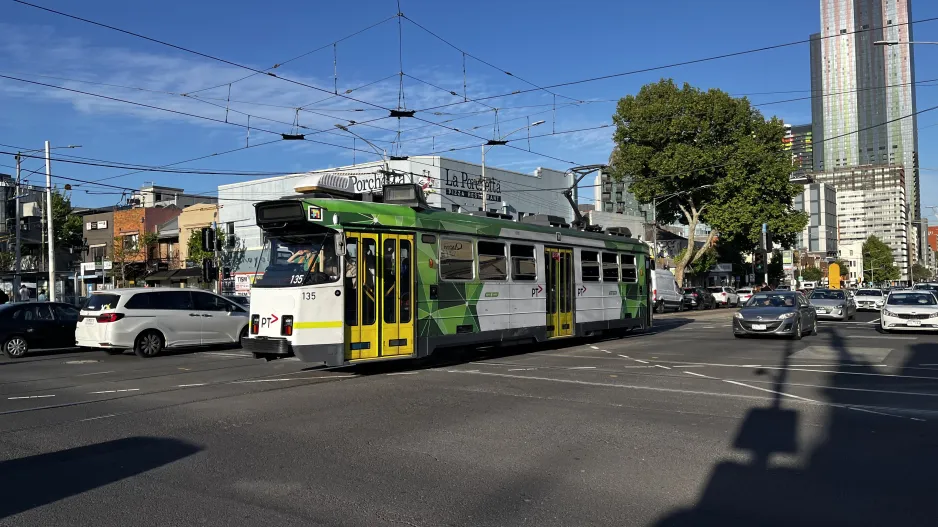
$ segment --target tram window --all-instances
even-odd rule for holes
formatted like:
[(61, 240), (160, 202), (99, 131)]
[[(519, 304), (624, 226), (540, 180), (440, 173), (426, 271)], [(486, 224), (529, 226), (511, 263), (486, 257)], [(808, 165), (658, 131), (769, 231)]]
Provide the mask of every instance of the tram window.
[(535, 247), (528, 245), (511, 244), (510, 247), (510, 253), (512, 265), (512, 279), (516, 281), (532, 281), (536, 280), (536, 270)]
[(600, 267), (598, 253), (593, 251), (581, 251), (582, 282), (596, 282), (600, 281)]
[(375, 323), (376, 317), (376, 300), (377, 296), (376, 285), (376, 275), (377, 253), (376, 242), (372, 239), (362, 239), (362, 256), (364, 259), (364, 276), (362, 278), (363, 289), (361, 297), (361, 321), (362, 325), (371, 325)]
[(602, 252), (602, 276), (604, 282), (617, 282), (619, 279), (619, 267), (616, 254), (612, 253)]
[(637, 282), (637, 271), (635, 263), (635, 255), (620, 254), (621, 268), (621, 281), (624, 282), (633, 283)]
[(383, 270), (382, 284), (384, 289), (382, 305), (384, 309), (384, 323), (396, 323), (396, 310), (397, 306), (396, 297), (396, 266), (397, 260), (395, 239), (384, 239)]
[(473, 243), (468, 240), (444, 238), (441, 238), (440, 249), (440, 257), (439, 266), (441, 279), (446, 280), (472, 280), (474, 263), (473, 254)]
[(478, 241), (479, 265), (479, 277), (481, 280), (502, 281), (507, 280), (507, 259), (505, 253), (505, 244), (497, 242)]
[(358, 239), (354, 238), (347, 238), (346, 253), (345, 259), (346, 263), (345, 288), (346, 287), (345, 302), (346, 314), (345, 312), (346, 323), (351, 326), (358, 326), (358, 285), (357, 281), (358, 271)]
[(411, 284), (412, 280), (411, 275), (411, 245), (410, 241), (401, 239), (400, 242), (400, 279), (399, 288), (400, 292), (399, 296), (400, 300), (400, 323), (407, 323), (411, 321)]

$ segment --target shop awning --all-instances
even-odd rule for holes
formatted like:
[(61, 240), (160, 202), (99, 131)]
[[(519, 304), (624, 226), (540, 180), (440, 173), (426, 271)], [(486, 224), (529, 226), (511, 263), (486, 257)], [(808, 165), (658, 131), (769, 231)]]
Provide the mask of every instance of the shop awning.
[(202, 271), (200, 267), (195, 268), (191, 268), (176, 270), (174, 276), (173, 274), (172, 279), (177, 280), (192, 278), (200, 278), (202, 275)]
[(152, 273), (144, 278), (144, 281), (156, 281), (167, 280), (177, 271), (173, 270), (165, 270), (163, 271), (159, 271)]

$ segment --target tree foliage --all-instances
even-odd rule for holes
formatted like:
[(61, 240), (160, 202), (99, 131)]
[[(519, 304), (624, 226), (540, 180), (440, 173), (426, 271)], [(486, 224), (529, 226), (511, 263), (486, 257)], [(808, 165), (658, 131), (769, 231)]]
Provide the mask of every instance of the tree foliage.
[(862, 247), (863, 263), (863, 275), (865, 281), (875, 283), (898, 280), (900, 276), (900, 270), (895, 266), (894, 257), (891, 248), (881, 240), (875, 236), (871, 235), (864, 243)]
[(83, 245), (83, 226), (81, 217), (72, 213), (72, 207), (70, 198), (70, 194), (66, 191), (60, 191), (57, 189), (53, 189), (52, 196), (52, 206), (55, 246), (63, 249), (77, 247)]
[[(217, 239), (222, 248), (220, 258), (222, 266), (234, 270), (238, 268), (244, 260), (246, 253), (246, 248), (242, 242), (236, 238), (233, 248), (228, 246), (226, 233), (217, 230)], [(188, 260), (200, 265), (204, 258), (213, 259), (215, 254), (211, 251), (205, 251), (202, 247), (202, 234), (201, 229), (196, 229), (191, 231), (189, 239), (187, 242), (188, 254)]]
[[(767, 223), (778, 244), (789, 247), (807, 222), (807, 216), (790, 208), (798, 189), (788, 181), (792, 169), (790, 156), (783, 148), (784, 126), (777, 118), (767, 120), (744, 98), (734, 98), (718, 89), (702, 91), (687, 84), (680, 88), (669, 78), (645, 86), (638, 93), (620, 99), (613, 119), (617, 127), (614, 134), (615, 148), (611, 160), (611, 173), (615, 178), (630, 182), (630, 190), (642, 204), (656, 202), (658, 223), (678, 221), (689, 226), (689, 247), (694, 247), (694, 228), (702, 221), (714, 229), (703, 247), (709, 248), (715, 233), (749, 253), (759, 241), (762, 223)], [(704, 256), (704, 252), (692, 249), (676, 262), (675, 276), (680, 283), (685, 267)]]
[(805, 281), (818, 282), (823, 278), (823, 273), (821, 269), (814, 266), (804, 268), (801, 272), (801, 275)]
[(919, 263), (917, 263), (912, 266), (911, 272), (913, 281), (923, 281), (930, 280), (933, 276), (933, 274), (929, 268)]
[[(714, 265), (719, 262), (719, 254), (715, 248), (706, 248), (700, 251), (701, 256), (692, 262), (692, 264), (685, 269), (685, 274), (696, 276), (703, 276), (708, 274)], [(686, 254), (687, 248), (683, 248), (675, 257), (675, 261), (681, 261)]]
[(779, 284), (784, 280), (785, 276), (784, 266), (782, 260), (782, 255), (780, 251), (773, 251), (771, 259), (768, 266), (769, 282), (771, 284)]
[(15, 253), (8, 251), (0, 251), (0, 271), (8, 271), (12, 270), (14, 264), (15, 258)]

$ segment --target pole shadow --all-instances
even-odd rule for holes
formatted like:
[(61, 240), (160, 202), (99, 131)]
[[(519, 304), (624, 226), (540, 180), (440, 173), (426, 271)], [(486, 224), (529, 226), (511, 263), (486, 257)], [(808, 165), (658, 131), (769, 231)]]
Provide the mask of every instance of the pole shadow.
[(199, 452), (201, 447), (175, 439), (142, 436), (126, 438), (0, 462), (0, 486), (3, 496), (0, 500), (0, 519), (24, 512), (39, 507), (161, 467)]

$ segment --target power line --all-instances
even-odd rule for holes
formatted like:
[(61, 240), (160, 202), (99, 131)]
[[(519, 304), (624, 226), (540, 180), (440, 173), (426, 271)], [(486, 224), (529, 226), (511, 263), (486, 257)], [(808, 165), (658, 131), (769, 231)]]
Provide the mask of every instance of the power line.
[[(809, 43), (815, 40), (823, 40), (854, 35), (860, 33), (869, 32), (886, 28), (936, 21), (938, 17), (932, 17), (924, 19), (886, 26), (875, 27), (820, 37), (816, 39), (806, 39), (723, 54), (644, 68), (554, 84), (542, 87), (515, 91), (503, 94), (477, 98), (477, 100), (485, 100), (516, 95), (541, 90), (581, 84), (661, 70), (713, 61), (763, 52)], [(462, 104), (458, 102), (421, 109), (417, 112), (422, 112)]]

